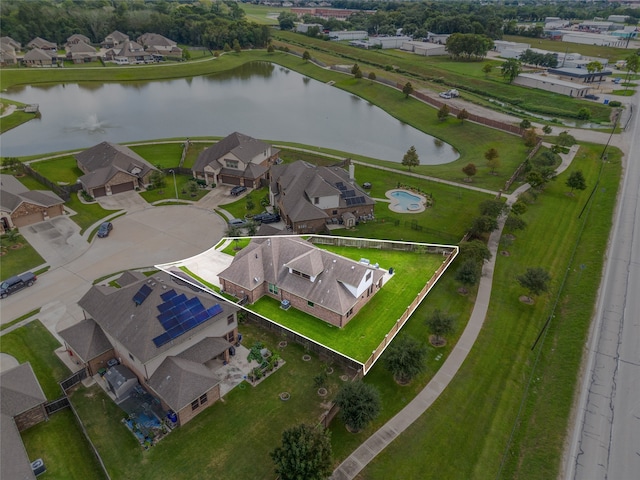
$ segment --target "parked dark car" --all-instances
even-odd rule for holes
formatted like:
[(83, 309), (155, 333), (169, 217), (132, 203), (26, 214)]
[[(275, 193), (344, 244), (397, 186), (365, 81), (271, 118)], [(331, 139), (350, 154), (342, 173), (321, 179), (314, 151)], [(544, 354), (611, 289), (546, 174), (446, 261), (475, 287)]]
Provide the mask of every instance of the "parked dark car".
[(588, 94), (583, 97), (586, 99), (595, 100), (599, 100), (599, 97), (595, 95), (591, 94)]
[(11, 294), (24, 288), (32, 286), (38, 278), (32, 273), (28, 272), (23, 274), (11, 277), (0, 284), (0, 298), (4, 298)]
[(113, 226), (111, 222), (103, 222), (100, 226), (97, 233), (97, 236), (101, 238), (106, 237), (108, 236), (110, 232), (113, 228)]
[(231, 189), (230, 193), (235, 196), (239, 195), (247, 190), (247, 187), (243, 186), (236, 186)]
[(263, 213), (256, 215), (253, 218), (255, 222), (268, 224), (269, 223), (274, 223), (280, 221), (280, 218), (279, 214), (275, 213), (263, 212)]

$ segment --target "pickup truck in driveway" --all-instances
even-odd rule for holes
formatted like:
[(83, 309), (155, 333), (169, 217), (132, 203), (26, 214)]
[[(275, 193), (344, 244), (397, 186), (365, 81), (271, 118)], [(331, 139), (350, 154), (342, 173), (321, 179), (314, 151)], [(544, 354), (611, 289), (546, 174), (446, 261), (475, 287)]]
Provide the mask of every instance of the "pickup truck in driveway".
[(32, 272), (28, 272), (23, 274), (11, 277), (0, 284), (0, 298), (5, 298), (9, 295), (26, 287), (29, 287), (33, 285), (37, 279), (37, 277)]

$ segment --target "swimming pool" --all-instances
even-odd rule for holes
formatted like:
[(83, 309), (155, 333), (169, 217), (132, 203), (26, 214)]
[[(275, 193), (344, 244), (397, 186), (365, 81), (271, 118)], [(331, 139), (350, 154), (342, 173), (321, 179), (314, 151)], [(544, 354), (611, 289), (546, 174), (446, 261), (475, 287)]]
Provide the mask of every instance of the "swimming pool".
[(389, 207), (391, 210), (400, 213), (418, 213), (424, 211), (426, 200), (423, 196), (404, 190), (397, 189), (386, 192), (386, 196), (391, 200)]

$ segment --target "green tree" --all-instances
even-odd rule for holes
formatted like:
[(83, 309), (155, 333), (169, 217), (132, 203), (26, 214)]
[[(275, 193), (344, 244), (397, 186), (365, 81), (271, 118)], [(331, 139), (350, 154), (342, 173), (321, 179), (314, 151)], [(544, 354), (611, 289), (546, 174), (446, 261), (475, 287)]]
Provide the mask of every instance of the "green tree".
[(557, 145), (569, 147), (575, 144), (576, 142), (575, 138), (566, 131), (562, 131), (558, 136), (557, 143)]
[(237, 38), (233, 40), (233, 49), (235, 53), (240, 53), (241, 51), (241, 46)]
[(439, 346), (445, 344), (443, 336), (454, 332), (454, 317), (451, 315), (438, 309), (436, 309), (428, 316), (425, 323), (435, 338), (431, 343), (434, 345)]
[(410, 336), (403, 335), (398, 338), (394, 339), (385, 352), (382, 360), (385, 367), (393, 376), (396, 382), (405, 385), (411, 382), (412, 379), (426, 369), (426, 363), (427, 349), (425, 345), (414, 338)]
[(281, 480), (326, 480), (332, 472), (332, 451), (330, 437), (330, 432), (322, 428), (315, 428), (309, 425), (303, 424), (285, 430), (282, 434), (282, 444), (273, 450), (270, 455), (275, 464), (275, 471)]
[(529, 128), (531, 127), (531, 123), (528, 119), (524, 119), (520, 122), (519, 127), (524, 130)]
[(488, 77), (491, 72), (493, 68), (493, 67), (491, 64), (487, 63), (483, 66), (482, 71), (485, 75), (485, 77), (489, 78)]
[(590, 109), (586, 107), (581, 107), (583, 108), (580, 108), (577, 115), (579, 120), (589, 120), (591, 117), (591, 113)]
[(489, 50), (493, 47), (493, 41), (485, 35), (472, 33), (453, 33), (448, 39), (446, 44), (448, 53), (455, 59), (476, 60), (484, 58)]
[(510, 211), (516, 215), (521, 215), (526, 212), (528, 208), (525, 202), (521, 200), (518, 200), (513, 204)]
[(481, 215), (489, 216), (495, 218), (499, 217), (504, 211), (506, 207), (504, 201), (493, 199), (483, 201), (479, 204), (479, 208)]
[(335, 398), (335, 402), (340, 409), (339, 416), (349, 430), (354, 433), (358, 432), (364, 428), (379, 415), (382, 405), (379, 391), (374, 386), (362, 381), (349, 382), (344, 383), (338, 392)]
[(580, 190), (585, 190), (587, 186), (585, 178), (581, 170), (577, 170), (572, 172), (569, 176), (566, 182), (566, 185), (571, 188), (570, 194), (573, 194), (573, 189)]
[(467, 177), (467, 181), (470, 182), (472, 181), (472, 177), (477, 173), (477, 169), (475, 165), (476, 164), (470, 163), (463, 167), (462, 169), (463, 173), (468, 176)]
[(271, 44), (269, 44), (267, 48), (267, 52), (269, 53), (273, 53), (274, 51), (275, 50), (273, 45)]
[(153, 171), (149, 178), (149, 180), (153, 188), (157, 189), (162, 188), (166, 185), (166, 176), (164, 172), (160, 170), (156, 170), (154, 171)]
[(376, 75), (375, 72), (371, 71), (368, 75), (368, 78), (373, 81), (377, 80), (376, 79)]
[(490, 149), (486, 151), (484, 155), (486, 160), (487, 160), (487, 164), (491, 170), (491, 173), (494, 174), (496, 169), (500, 166), (499, 155), (498, 151), (494, 148), (490, 148)]
[(450, 113), (450, 110), (447, 104), (443, 104), (441, 108), (438, 110), (437, 117), (440, 121), (445, 121), (448, 117)]
[(534, 170), (529, 172), (526, 176), (525, 180), (532, 188), (536, 189), (540, 189), (545, 183), (544, 178), (539, 171)]
[(402, 162), (402, 166), (407, 166), (410, 172), (412, 167), (417, 167), (420, 163), (419, 157), (416, 150), (414, 146), (411, 146), (408, 150), (403, 157)]
[(520, 217), (516, 215), (510, 215), (505, 222), (505, 229), (512, 231), (523, 230), (527, 225), (525, 221)]
[(463, 242), (460, 245), (460, 258), (466, 261), (466, 260), (471, 259), (477, 264), (482, 262), (486, 260), (490, 260), (492, 256), (486, 244), (480, 240), (473, 240), (469, 241)]
[(468, 259), (464, 261), (456, 271), (455, 280), (463, 285), (464, 292), (467, 293), (467, 288), (465, 287), (470, 287), (474, 285), (478, 282), (480, 275), (480, 269), (478, 263), (472, 259)]
[(551, 126), (547, 125), (544, 125), (542, 129), (543, 133), (547, 135), (551, 134), (552, 132), (553, 131)]
[(463, 109), (458, 113), (457, 118), (458, 119), (463, 123), (464, 121), (465, 120), (469, 118), (469, 114), (467, 110), (465, 109)]
[(502, 75), (508, 82), (508, 83), (512, 83), (519, 74), (521, 70), (521, 63), (517, 59), (511, 58), (503, 63), (501, 67)]
[(469, 230), (470, 235), (474, 238), (478, 238), (482, 237), (485, 233), (490, 233), (498, 228), (498, 223), (496, 218), (487, 215), (483, 215), (474, 219)]
[(626, 65), (627, 73), (625, 81), (625, 92), (629, 86), (629, 79), (632, 72), (637, 73), (640, 68), (640, 56), (636, 53), (632, 53), (626, 57)]
[(305, 62), (309, 61), (311, 58), (311, 56), (308, 50), (305, 50), (303, 53), (302, 58)]
[[(355, 78), (360, 78), (362, 77), (362, 73), (360, 68), (358, 64), (357, 63), (352, 66), (351, 73), (353, 75), (357, 77)], [(360, 73), (360, 77), (356, 76)]]
[(539, 267), (534, 268), (528, 268), (525, 273), (515, 278), (522, 287), (528, 290), (529, 296), (529, 300), (534, 300), (530, 297), (534, 295), (537, 296), (544, 292), (548, 291), (549, 285), (551, 278), (547, 271)]
[(590, 73), (601, 72), (604, 68), (601, 62), (597, 61), (592, 61), (588, 63), (587, 62), (586, 68), (589, 74)]
[(228, 43), (225, 43), (223, 47), (223, 51), (226, 53), (229, 53), (231, 50), (231, 48)]
[(405, 98), (407, 98), (412, 94), (414, 90), (412, 84), (409, 82), (407, 82), (403, 87), (402, 91), (405, 96)]
[(531, 128), (525, 131), (523, 137), (525, 146), (532, 148), (537, 144), (538, 140), (537, 133), (536, 135), (535, 129)]

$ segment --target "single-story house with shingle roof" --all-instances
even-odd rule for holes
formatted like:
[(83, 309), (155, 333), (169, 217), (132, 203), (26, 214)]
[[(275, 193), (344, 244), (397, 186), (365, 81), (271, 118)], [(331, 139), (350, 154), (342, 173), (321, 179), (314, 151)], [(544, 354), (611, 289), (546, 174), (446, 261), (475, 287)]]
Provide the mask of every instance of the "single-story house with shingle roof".
[(153, 33), (146, 33), (138, 37), (136, 41), (141, 45), (144, 46), (146, 52), (155, 56), (181, 58), (182, 56), (182, 49), (178, 47), (176, 42), (159, 34)]
[(259, 187), (262, 180), (266, 181), (270, 164), (274, 164), (278, 158), (279, 150), (264, 142), (238, 132), (234, 132), (220, 141), (201, 152), (196, 161), (192, 171), (195, 178), (203, 179), (209, 184), (242, 185), (251, 188)]
[(29, 458), (21, 438), (20, 432), (48, 418), (44, 405), (47, 400), (30, 364), (27, 362), (0, 373), (0, 443), (2, 447), (0, 451), (0, 479), (35, 479)]
[(340, 328), (344, 327), (383, 285), (384, 270), (351, 260), (328, 251), (320, 249), (299, 237), (283, 236), (276, 236), (267, 238), (253, 238), (249, 244), (235, 256), (230, 266), (218, 274), (224, 292), (241, 299), (247, 297), (248, 303), (253, 303), (266, 294), (279, 301), (288, 300), (293, 307)]
[(84, 43), (88, 45), (92, 44), (91, 43), (91, 41), (87, 36), (80, 34), (74, 34), (67, 38), (67, 40), (65, 46), (69, 46), (78, 44), (79, 43)]
[(86, 192), (95, 198), (106, 195), (110, 195), (145, 187), (150, 184), (150, 175), (158, 169), (128, 147), (105, 141), (80, 153), (75, 156), (79, 169), (85, 174), (78, 179)]
[(97, 59), (97, 52), (95, 48), (87, 43), (81, 41), (79, 42), (67, 45), (66, 50), (66, 58), (73, 61), (75, 63), (86, 63), (94, 61)]
[(16, 227), (22, 227), (64, 214), (64, 200), (53, 192), (44, 190), (31, 191), (12, 175), (0, 174), (0, 233)]
[(230, 359), (230, 350), (238, 338), (237, 306), (218, 299), (207, 293), (194, 290), (177, 282), (168, 273), (160, 272), (148, 278), (137, 272), (127, 272), (118, 281), (121, 288), (101, 285), (94, 285), (78, 303), (85, 313), (86, 320), (59, 332), (72, 358), (79, 357), (91, 374), (100, 366), (100, 359), (115, 357), (135, 375), (140, 384), (156, 395), (165, 409), (174, 411), (178, 417), (178, 422), (181, 426), (220, 398), (220, 376), (216, 374), (217, 368)]
[(57, 45), (54, 43), (41, 38), (42, 37), (37, 37), (30, 41), (27, 45), (27, 49), (39, 49), (55, 54), (57, 51)]
[(322, 233), (328, 224), (343, 224), (349, 228), (361, 219), (372, 219), (374, 211), (375, 201), (364, 192), (355, 182), (353, 164), (349, 164), (349, 172), (338, 166), (325, 167), (313, 165), (303, 161), (297, 161), (290, 164), (274, 165), (270, 171), (270, 201), (278, 210), (285, 222), (296, 234), (307, 233)]
[(137, 64), (150, 63), (155, 61), (152, 55), (144, 50), (143, 46), (135, 42), (126, 39), (122, 44), (107, 51), (104, 55), (105, 60), (114, 61), (119, 64)]
[(6, 36), (0, 38), (0, 65), (4, 66), (7, 65), (16, 65), (18, 62), (17, 52), (19, 52), (21, 48), (21, 44), (17, 42), (10, 37)]
[(53, 67), (57, 66), (57, 53), (43, 50), (39, 48), (33, 48), (24, 55), (22, 62), (25, 66), (36, 67)]

